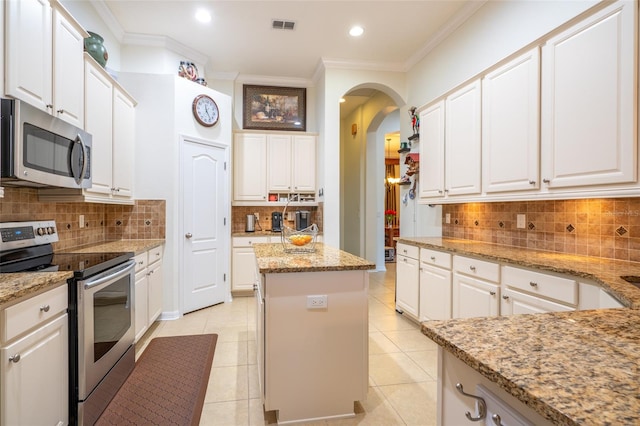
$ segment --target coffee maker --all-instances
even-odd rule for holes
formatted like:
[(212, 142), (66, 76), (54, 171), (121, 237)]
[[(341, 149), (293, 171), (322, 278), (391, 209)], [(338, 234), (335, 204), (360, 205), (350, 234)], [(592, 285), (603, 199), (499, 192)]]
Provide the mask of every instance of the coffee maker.
[(282, 212), (272, 212), (271, 217), (271, 228), (273, 232), (281, 232), (282, 230), (282, 220), (283, 222)]
[(301, 230), (306, 228), (310, 226), (310, 213), (309, 211), (299, 210), (301, 211), (296, 211), (295, 216), (295, 224), (296, 230)]

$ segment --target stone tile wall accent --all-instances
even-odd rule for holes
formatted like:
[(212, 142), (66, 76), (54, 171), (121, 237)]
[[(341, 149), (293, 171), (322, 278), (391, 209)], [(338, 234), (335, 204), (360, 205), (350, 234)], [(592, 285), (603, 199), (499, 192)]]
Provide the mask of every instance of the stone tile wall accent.
[[(517, 202), (475, 203), (442, 205), (443, 223), (443, 237), (460, 238), (517, 247), (529, 248), (561, 253), (585, 255), (629, 261), (640, 261), (640, 198), (622, 198), (618, 199), (596, 199)], [(517, 229), (516, 224), (517, 214), (526, 214), (525, 229)], [(446, 214), (450, 214), (450, 223), (446, 224)]]
[[(4, 187), (5, 198), (0, 199), (0, 222), (39, 220), (55, 220), (60, 240), (54, 244), (54, 250), (64, 250), (111, 240), (126, 239), (150, 239), (165, 238), (166, 204), (165, 200), (139, 200), (129, 206), (74, 202), (75, 203), (45, 202), (39, 202), (37, 190), (28, 188), (12, 188)], [(81, 214), (85, 216), (85, 227), (80, 229), (78, 219)]]
[[(258, 207), (232, 206), (232, 232), (245, 232), (246, 215), (255, 213), (259, 213), (259, 223), (263, 230), (271, 230), (271, 213), (275, 211), (282, 212), (283, 206), (265, 207), (262, 206)], [(322, 232), (322, 202), (318, 206), (302, 207), (296, 207), (288, 206), (285, 212), (294, 212), (297, 210), (308, 210), (311, 214), (311, 223), (316, 223)], [(285, 217), (285, 224), (291, 227), (295, 227), (295, 221), (287, 222)]]

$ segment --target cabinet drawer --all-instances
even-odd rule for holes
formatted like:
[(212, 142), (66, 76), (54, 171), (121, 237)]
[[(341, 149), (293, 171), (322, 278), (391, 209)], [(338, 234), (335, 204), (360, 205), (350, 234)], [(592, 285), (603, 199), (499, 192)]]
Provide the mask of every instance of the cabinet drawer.
[(463, 274), (495, 282), (499, 282), (500, 278), (500, 268), (499, 264), (494, 263), (472, 258), (460, 256), (454, 256), (453, 261), (453, 266), (456, 271)]
[(256, 243), (270, 243), (270, 237), (266, 236), (258, 236), (254, 237), (233, 237), (233, 247), (250, 247)]
[(435, 250), (427, 249), (420, 249), (420, 261), (423, 263), (440, 267), (448, 269), (451, 269), (451, 254)]
[(578, 301), (578, 285), (576, 281), (569, 279), (508, 266), (503, 266), (503, 285), (525, 291), (529, 293), (553, 299), (573, 305), (577, 305)]
[(138, 272), (142, 270), (147, 267), (148, 261), (148, 252), (147, 252), (136, 255), (134, 258), (135, 263), (136, 261), (135, 272)]
[(3, 313), (3, 319), (4, 323), (2, 340), (6, 342), (26, 331), (35, 327), (56, 316), (67, 309), (68, 305), (68, 286), (65, 284), (12, 306), (5, 309)]
[(162, 259), (163, 255), (163, 246), (158, 246), (148, 251), (148, 264), (150, 265)]
[(401, 243), (398, 243), (396, 247), (396, 251), (398, 255), (403, 255), (414, 259), (418, 259), (419, 257), (419, 247), (415, 246), (413, 246)]

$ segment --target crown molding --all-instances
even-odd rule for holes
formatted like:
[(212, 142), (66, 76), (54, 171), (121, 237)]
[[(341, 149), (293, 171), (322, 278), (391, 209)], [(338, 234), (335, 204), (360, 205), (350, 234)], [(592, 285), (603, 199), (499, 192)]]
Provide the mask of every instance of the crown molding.
[(404, 71), (407, 72), (414, 66), (428, 55), (431, 51), (456, 30), (489, 0), (479, 0), (470, 2), (459, 12), (452, 18), (448, 20), (446, 24), (420, 49), (411, 56), (404, 64)]
[(314, 87), (314, 82), (310, 79), (294, 77), (272, 76), (242, 74), (238, 74), (236, 82), (241, 83), (279, 86), (296, 87)]
[(90, 3), (108, 28), (118, 41), (122, 42), (125, 32), (124, 30), (111, 11), (108, 7), (103, 0), (94, 0), (90, 2)]

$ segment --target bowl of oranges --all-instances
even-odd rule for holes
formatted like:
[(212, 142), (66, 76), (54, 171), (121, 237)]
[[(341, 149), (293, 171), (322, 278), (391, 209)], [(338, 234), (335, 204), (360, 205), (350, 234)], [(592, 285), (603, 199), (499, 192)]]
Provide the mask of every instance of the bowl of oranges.
[(312, 225), (301, 230), (298, 230), (284, 226), (282, 232), (282, 242), (285, 252), (292, 253), (300, 253), (313, 252), (318, 232), (318, 228), (316, 224), (312, 224)]

